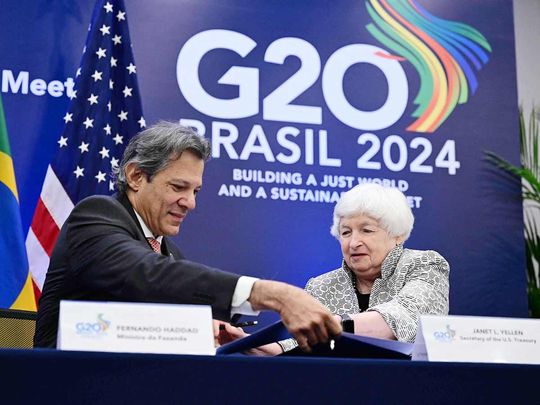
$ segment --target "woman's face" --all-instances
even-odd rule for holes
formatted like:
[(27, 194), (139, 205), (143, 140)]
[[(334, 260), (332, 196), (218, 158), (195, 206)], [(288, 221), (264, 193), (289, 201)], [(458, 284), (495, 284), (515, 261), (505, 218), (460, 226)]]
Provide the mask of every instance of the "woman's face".
[(392, 248), (402, 241), (400, 237), (391, 237), (388, 232), (381, 228), (376, 220), (365, 215), (360, 214), (355, 216), (342, 218), (339, 227), (339, 239), (344, 259), (349, 268), (354, 272), (357, 277), (361, 279), (372, 280), (380, 275), (382, 263)]

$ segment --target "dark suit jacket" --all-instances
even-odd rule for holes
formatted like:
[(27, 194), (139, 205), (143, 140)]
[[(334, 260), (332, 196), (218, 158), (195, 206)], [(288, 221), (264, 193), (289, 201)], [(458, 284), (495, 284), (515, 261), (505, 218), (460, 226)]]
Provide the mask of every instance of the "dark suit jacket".
[(156, 254), (148, 243), (128, 199), (123, 193), (114, 197), (94, 196), (85, 199), (76, 205), (61, 230), (52, 255), (39, 305), (34, 343), (34, 347), (55, 347), (56, 343), (60, 300), (147, 302), (212, 305), (213, 318), (229, 319), (232, 298), (239, 276), (186, 260), (172, 242), (164, 237), (162, 245), (162, 255)]

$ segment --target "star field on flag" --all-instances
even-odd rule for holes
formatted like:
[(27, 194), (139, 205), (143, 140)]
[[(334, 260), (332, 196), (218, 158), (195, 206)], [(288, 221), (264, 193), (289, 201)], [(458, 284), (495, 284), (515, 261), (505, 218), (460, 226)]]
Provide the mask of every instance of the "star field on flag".
[(69, 110), (64, 117), (65, 128), (58, 141), (59, 150), (51, 166), (74, 204), (87, 196), (94, 194), (109, 194), (115, 189), (111, 175), (112, 165), (120, 160), (125, 147), (130, 138), (145, 126), (138, 90), (135, 61), (132, 54), (126, 16), (122, 2), (108, 0), (95, 12), (75, 86), (76, 95), (72, 98)]

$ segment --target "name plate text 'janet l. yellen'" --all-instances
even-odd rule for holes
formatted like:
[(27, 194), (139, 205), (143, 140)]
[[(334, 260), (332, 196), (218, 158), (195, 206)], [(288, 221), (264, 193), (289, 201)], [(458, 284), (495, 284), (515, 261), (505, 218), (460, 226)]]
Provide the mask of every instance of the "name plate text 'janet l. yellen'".
[(540, 320), (532, 319), (465, 316), (421, 316), (420, 323), (412, 356), (413, 360), (445, 361), (450, 362), (510, 363), (523, 364), (540, 364)]
[(210, 306), (140, 303), (61, 301), (60, 311), (57, 348), (63, 350), (150, 353), (215, 355), (215, 351), (213, 335), (212, 314)]

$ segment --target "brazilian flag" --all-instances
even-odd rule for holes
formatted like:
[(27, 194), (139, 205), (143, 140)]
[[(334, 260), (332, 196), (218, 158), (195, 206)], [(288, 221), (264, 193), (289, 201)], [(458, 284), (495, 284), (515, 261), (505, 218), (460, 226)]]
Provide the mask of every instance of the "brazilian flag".
[(1, 97), (0, 98), (0, 308), (5, 308), (35, 311), (36, 307), (32, 281), (29, 271), (22, 228), (17, 190), (6, 125)]

